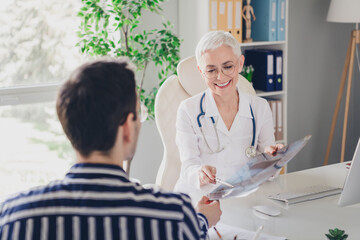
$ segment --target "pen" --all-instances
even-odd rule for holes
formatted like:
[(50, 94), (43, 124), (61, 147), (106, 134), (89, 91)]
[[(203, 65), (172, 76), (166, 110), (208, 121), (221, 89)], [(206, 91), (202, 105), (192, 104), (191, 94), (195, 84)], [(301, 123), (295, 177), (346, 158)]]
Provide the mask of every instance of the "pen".
[(263, 225), (261, 225), (257, 230), (255, 233), (253, 238), (251, 239), (253, 240), (257, 240), (258, 239), (263, 228)]
[(222, 236), (221, 235), (218, 231), (215, 226), (213, 228), (215, 231), (219, 238), (219, 239), (223, 240)]
[(231, 184), (224, 181), (219, 178), (216, 177), (215, 180), (220, 183), (232, 188), (233, 188), (235, 187)]

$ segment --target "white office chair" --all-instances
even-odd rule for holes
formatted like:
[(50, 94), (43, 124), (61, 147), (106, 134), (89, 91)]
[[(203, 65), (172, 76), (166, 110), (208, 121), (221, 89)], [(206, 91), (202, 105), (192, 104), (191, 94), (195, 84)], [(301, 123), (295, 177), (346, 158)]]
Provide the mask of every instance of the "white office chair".
[[(164, 152), (161, 164), (157, 174), (156, 183), (158, 185), (163, 189), (172, 191), (179, 177), (180, 173), (181, 165), (179, 153), (175, 140), (176, 131), (175, 127), (177, 111), (180, 103), (191, 96), (203, 91), (207, 88), (206, 84), (197, 68), (196, 58), (192, 56), (181, 61), (178, 65), (177, 70), (178, 76), (173, 75), (168, 78), (160, 88), (156, 96), (155, 105), (155, 119), (164, 147)], [(244, 92), (255, 95), (255, 91), (250, 83), (245, 78), (239, 75), (238, 88)]]

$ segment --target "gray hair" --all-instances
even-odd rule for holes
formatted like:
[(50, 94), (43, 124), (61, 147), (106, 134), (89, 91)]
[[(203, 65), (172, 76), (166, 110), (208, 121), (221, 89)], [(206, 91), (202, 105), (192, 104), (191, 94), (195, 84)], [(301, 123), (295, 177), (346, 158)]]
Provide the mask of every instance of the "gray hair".
[(202, 56), (205, 52), (209, 50), (213, 50), (223, 45), (226, 45), (232, 48), (233, 51), (236, 56), (239, 57), (241, 56), (241, 50), (240, 45), (238, 42), (230, 33), (222, 31), (213, 31), (206, 33), (199, 41), (196, 47), (195, 54), (198, 66), (200, 64), (200, 60)]

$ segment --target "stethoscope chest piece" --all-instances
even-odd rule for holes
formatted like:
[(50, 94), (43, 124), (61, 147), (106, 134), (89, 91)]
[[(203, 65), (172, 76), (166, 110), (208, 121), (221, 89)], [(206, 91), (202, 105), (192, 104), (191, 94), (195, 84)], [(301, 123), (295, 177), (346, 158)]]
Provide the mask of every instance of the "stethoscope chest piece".
[(252, 158), (256, 156), (256, 150), (254, 146), (250, 146), (245, 149), (245, 154), (248, 158)]

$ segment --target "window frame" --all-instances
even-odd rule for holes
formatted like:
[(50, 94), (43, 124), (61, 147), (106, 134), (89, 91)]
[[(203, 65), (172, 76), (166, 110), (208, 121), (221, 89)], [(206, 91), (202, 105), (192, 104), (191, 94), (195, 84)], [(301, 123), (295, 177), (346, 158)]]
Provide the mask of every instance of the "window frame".
[(58, 83), (38, 84), (20, 86), (8, 87), (4, 87), (0, 88), (0, 106), (6, 106), (26, 104), (30, 104), (37, 103), (55, 101), (56, 99), (57, 93), (59, 89), (63, 82), (56, 82)]

